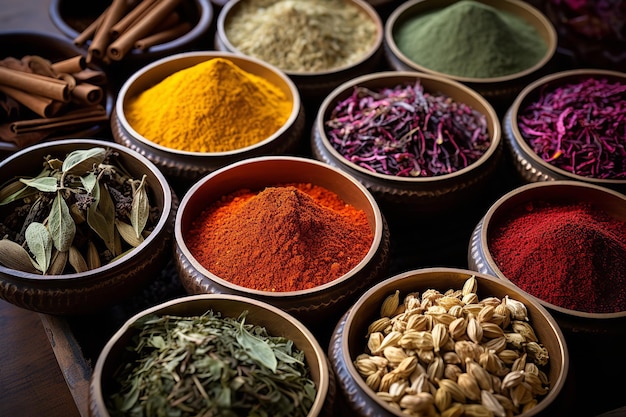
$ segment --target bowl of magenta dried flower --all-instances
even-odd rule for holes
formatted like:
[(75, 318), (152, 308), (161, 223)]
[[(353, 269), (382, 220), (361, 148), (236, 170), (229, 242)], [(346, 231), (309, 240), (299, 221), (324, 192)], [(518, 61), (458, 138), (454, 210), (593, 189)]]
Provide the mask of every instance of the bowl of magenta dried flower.
[(179, 298), (149, 308), (128, 319), (103, 348), (95, 364), (90, 384), (89, 401), (90, 415), (94, 417), (149, 415), (156, 409), (164, 415), (231, 416), (256, 415), (300, 417), (331, 416), (335, 397), (335, 381), (324, 350), (313, 335), (301, 322), (277, 307), (241, 296), (204, 294)]
[(507, 112), (503, 124), (505, 144), (513, 158), (516, 169), (522, 179), (528, 182), (560, 180), (576, 180), (611, 188), (622, 192), (626, 191), (626, 145), (624, 141), (626, 128), (626, 73), (600, 69), (576, 69), (551, 74), (535, 81), (521, 91)]
[(281, 308), (311, 326), (327, 328), (327, 320), (331, 320), (346, 308), (356, 297), (385, 273), (389, 259), (389, 231), (386, 222), (372, 194), (354, 178), (331, 166), (308, 158), (281, 156), (267, 156), (248, 159), (229, 165), (206, 176), (193, 185), (182, 199), (176, 216), (175, 233), (175, 259), (183, 285), (189, 293), (223, 293), (240, 295), (260, 300)]
[(0, 177), (3, 181), (0, 189), (0, 298), (27, 309), (50, 314), (76, 314), (96, 311), (137, 291), (166, 264), (170, 252), (175, 210), (178, 201), (161, 172), (143, 156), (118, 144), (94, 139), (66, 139), (32, 146), (14, 154), (0, 163)]
[(385, 279), (369, 289), (339, 320), (333, 333), (328, 353), (332, 368), (336, 375), (340, 392), (345, 396), (347, 408), (343, 415), (367, 416), (450, 415), (512, 416), (563, 415), (562, 398), (569, 370), (569, 354), (567, 344), (557, 322), (536, 300), (510, 283), (492, 276), (464, 269), (439, 267), (411, 270)]

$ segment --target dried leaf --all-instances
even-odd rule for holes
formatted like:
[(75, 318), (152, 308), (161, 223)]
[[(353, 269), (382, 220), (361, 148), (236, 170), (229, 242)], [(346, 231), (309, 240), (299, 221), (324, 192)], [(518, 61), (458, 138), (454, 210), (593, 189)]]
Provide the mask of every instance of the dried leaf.
[(93, 193), (94, 188), (98, 182), (97, 177), (94, 172), (89, 172), (88, 174), (80, 177), (81, 182), (83, 186), (88, 193)]
[(77, 175), (82, 175), (93, 169), (94, 165), (97, 166), (104, 161), (106, 154), (106, 150), (100, 147), (90, 148), (92, 149), (74, 151), (67, 155), (62, 166), (62, 171), (65, 173), (71, 173)]
[(241, 345), (249, 356), (253, 359), (274, 372), (275, 374), (277, 367), (277, 359), (273, 350), (266, 341), (260, 339), (251, 334), (244, 326), (244, 320), (241, 321), (236, 337), (237, 342)]
[(31, 179), (21, 179), (19, 180), (28, 186), (32, 187), (42, 192), (56, 192), (58, 188), (58, 181), (56, 177), (39, 177)]
[(89, 208), (87, 212), (87, 221), (92, 230), (97, 233), (114, 256), (116, 256), (117, 252), (115, 242), (115, 207), (108, 191), (104, 185), (98, 184), (94, 189), (93, 195), (95, 202)]
[(50, 233), (54, 242), (54, 245), (57, 250), (64, 252), (68, 250), (73, 242), (76, 231), (76, 226), (73, 218), (70, 213), (69, 208), (66, 203), (60, 192), (58, 192), (52, 204), (51, 211), (48, 218), (48, 225)]
[(146, 187), (146, 175), (143, 175), (140, 185), (134, 192), (130, 216), (131, 224), (135, 231), (136, 237), (139, 238), (147, 223), (150, 211), (150, 207)]
[(27, 250), (17, 243), (7, 239), (0, 239), (0, 264), (4, 265), (5, 267), (29, 273), (41, 273), (36, 262), (33, 261)]
[(45, 273), (50, 265), (52, 257), (53, 240), (46, 226), (38, 222), (31, 222), (27, 228), (25, 234), (26, 242), (30, 251), (32, 252), (37, 263), (39, 269)]

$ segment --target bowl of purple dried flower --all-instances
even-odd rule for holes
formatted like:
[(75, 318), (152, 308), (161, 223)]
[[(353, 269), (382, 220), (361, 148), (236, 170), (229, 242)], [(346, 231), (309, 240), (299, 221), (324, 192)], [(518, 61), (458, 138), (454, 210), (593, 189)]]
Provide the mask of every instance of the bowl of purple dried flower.
[(312, 150), (315, 158), (337, 167), (356, 177), (371, 191), (387, 216), (427, 214), (449, 212), (468, 205), (487, 191), (500, 165), (502, 153), (500, 124), (497, 114), (487, 100), (474, 90), (458, 82), (436, 75), (407, 71), (390, 71), (361, 76), (339, 86), (322, 102), (312, 130)]
[(527, 182), (562, 180), (577, 180), (625, 192), (626, 188), (626, 73), (601, 69), (576, 69), (551, 74), (535, 81), (522, 90), (507, 112), (503, 124), (505, 146), (512, 155), (517, 172)]

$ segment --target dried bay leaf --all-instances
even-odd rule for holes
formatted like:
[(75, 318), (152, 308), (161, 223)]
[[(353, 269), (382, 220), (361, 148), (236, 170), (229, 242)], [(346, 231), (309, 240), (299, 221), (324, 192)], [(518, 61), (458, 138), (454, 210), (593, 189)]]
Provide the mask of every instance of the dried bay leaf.
[(80, 150), (74, 151), (67, 155), (63, 163), (61, 170), (65, 173), (69, 173), (79, 175), (83, 175), (102, 163), (106, 156), (106, 149), (99, 147), (96, 147), (85, 150)]
[(25, 234), (26, 242), (29, 249), (33, 254), (37, 263), (39, 270), (45, 273), (50, 265), (52, 257), (53, 240), (46, 226), (38, 222), (31, 222), (26, 229)]
[(28, 186), (32, 187), (42, 192), (56, 192), (58, 188), (58, 181), (56, 177), (39, 177), (31, 179), (21, 179), (19, 180)]
[(103, 241), (111, 253), (115, 256), (117, 255), (115, 240), (115, 207), (109, 193), (103, 184), (98, 184), (94, 189), (93, 195), (95, 202), (89, 208), (87, 212), (87, 221), (92, 230), (94, 230)]
[(97, 177), (94, 172), (89, 172), (89, 173), (85, 175), (80, 177), (80, 180), (83, 186), (88, 193), (93, 193), (94, 188), (98, 182)]
[(130, 216), (131, 224), (135, 231), (136, 237), (139, 238), (147, 223), (150, 212), (150, 206), (146, 186), (146, 175), (143, 175), (141, 182), (138, 188), (134, 191)]
[(62, 252), (64, 252), (68, 250), (72, 244), (76, 233), (76, 226), (73, 218), (70, 213), (69, 208), (65, 200), (58, 191), (52, 205), (48, 220), (48, 226), (56, 249)]
[(31, 258), (27, 250), (17, 243), (7, 239), (0, 239), (0, 264), (4, 265), (5, 267), (29, 273), (41, 273), (41, 271), (37, 268), (38, 266)]

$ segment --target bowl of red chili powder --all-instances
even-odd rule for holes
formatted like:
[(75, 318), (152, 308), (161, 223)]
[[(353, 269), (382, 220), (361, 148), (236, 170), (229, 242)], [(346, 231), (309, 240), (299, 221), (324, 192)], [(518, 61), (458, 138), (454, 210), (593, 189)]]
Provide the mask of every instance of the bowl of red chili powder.
[(270, 303), (283, 309), (309, 324), (320, 324), (326, 319), (333, 320), (358, 295), (385, 273), (389, 256), (389, 234), (386, 222), (372, 195), (356, 179), (329, 165), (308, 158), (281, 156), (266, 156), (247, 159), (227, 166), (206, 176), (193, 185), (181, 201), (175, 225), (175, 257), (183, 285), (189, 293), (225, 293), (242, 295)]
[(495, 202), (475, 228), (470, 244), (469, 261), (471, 268), (509, 281), (536, 298), (555, 315), (564, 329), (570, 331), (600, 333), (623, 333), (623, 327), (626, 322), (626, 195), (597, 185), (574, 181), (551, 181), (527, 184), (510, 191)]
[(536, 80), (521, 91), (507, 112), (503, 121), (504, 143), (513, 158), (516, 169), (521, 178), (527, 182), (558, 180), (576, 180), (611, 188), (624, 193), (626, 189), (626, 74), (618, 71), (588, 68), (557, 72)]

